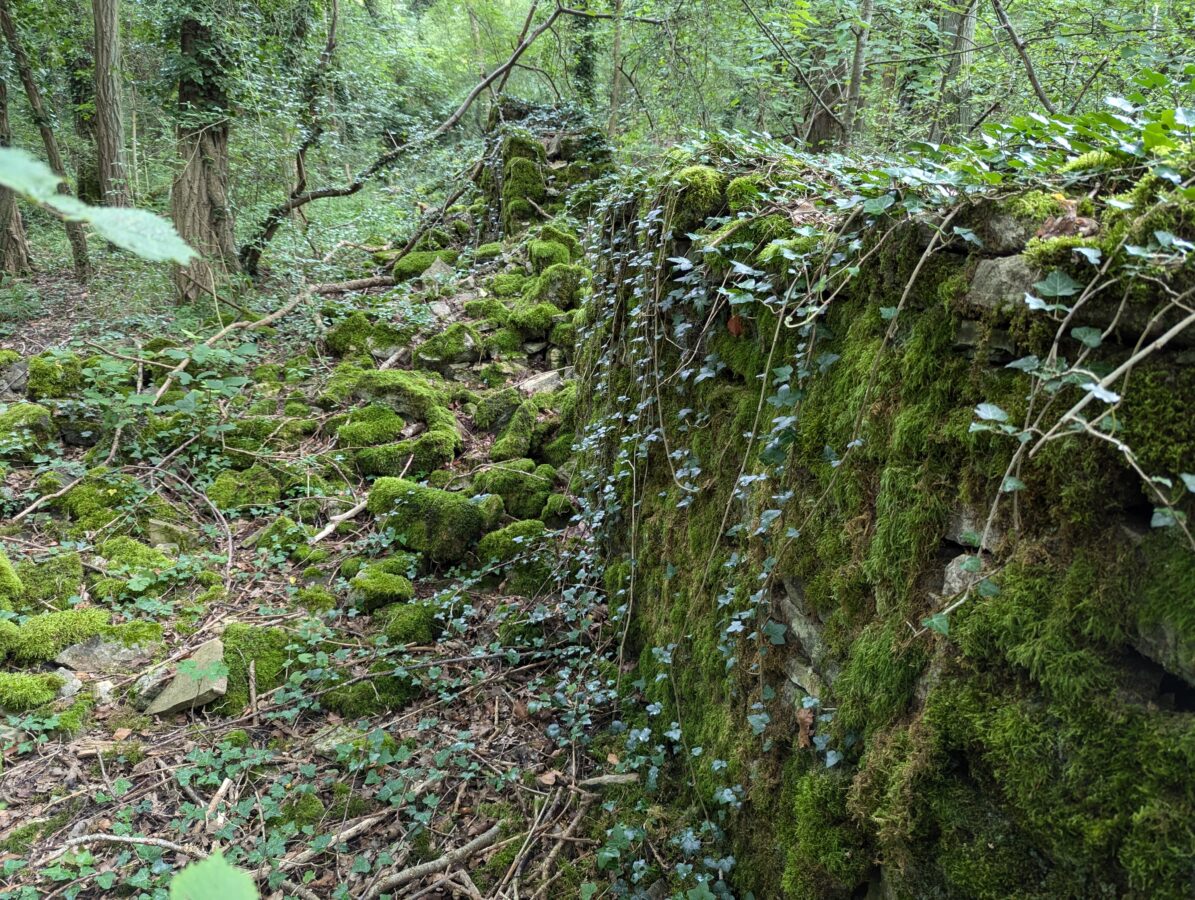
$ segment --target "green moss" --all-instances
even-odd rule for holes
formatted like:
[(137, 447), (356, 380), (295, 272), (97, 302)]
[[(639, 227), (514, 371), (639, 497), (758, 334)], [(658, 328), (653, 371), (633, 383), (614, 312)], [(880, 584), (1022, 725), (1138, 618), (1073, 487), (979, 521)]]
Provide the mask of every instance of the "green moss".
[(371, 667), (372, 677), (367, 680), (334, 688), (319, 698), (325, 707), (350, 720), (373, 716), (382, 712), (402, 709), (421, 694), (421, 687), (408, 676), (390, 674), (394, 667), (379, 663)]
[(401, 475), (405, 473), (414, 476), (424, 475), (452, 461), (461, 440), (456, 431), (432, 430), (412, 439), (359, 450), (354, 456), (359, 469), (366, 475)]
[(16, 623), (9, 619), (0, 619), (0, 662), (4, 659), (20, 639), (20, 630)]
[(58, 723), (55, 729), (55, 734), (60, 737), (69, 738), (76, 736), (82, 733), (88, 724), (94, 704), (93, 698), (88, 695), (80, 695), (67, 708), (56, 713)]
[(1068, 161), (1059, 168), (1060, 173), (1099, 171), (1115, 168), (1119, 165), (1119, 160), (1112, 154), (1105, 150), (1100, 149), (1086, 152), (1079, 155)]
[(575, 513), (573, 503), (566, 494), (553, 493), (547, 497), (538, 517), (550, 527), (557, 528), (564, 527)]
[(307, 540), (308, 534), (306, 529), (287, 516), (283, 515), (276, 518), (256, 536), (254, 547), (259, 551), (279, 551), (290, 554), (303, 546)]
[(450, 325), (419, 345), (415, 351), (415, 360), (417, 365), (427, 368), (435, 368), (453, 363), (460, 363), (479, 360), (482, 352), (483, 342), (479, 333), (471, 326), (460, 321)]
[(503, 173), (502, 197), (503, 203), (503, 220), (508, 233), (515, 231), (521, 222), (529, 220), (536, 214), (533, 204), (545, 200), (546, 190), (543, 176), (540, 166), (536, 161), (523, 157), (515, 157), (506, 162)]
[(839, 720), (844, 728), (861, 732), (882, 728), (904, 709), (910, 701), (923, 660), (915, 648), (901, 646), (897, 639), (903, 626), (876, 624), (865, 629), (850, 647), (847, 664), (834, 682), (834, 692), (839, 701)]
[(70, 822), (72, 815), (71, 804), (65, 804), (66, 808), (50, 817), (30, 822), (12, 829), (0, 844), (0, 851), (24, 857), (41, 837), (55, 833)]
[(394, 441), (398, 439), (406, 425), (405, 421), (388, 406), (373, 404), (349, 413), (345, 421), (336, 430), (337, 442), (338, 446), (348, 448), (370, 447)]
[(717, 170), (706, 165), (694, 165), (680, 169), (673, 177), (670, 190), (675, 198), (674, 227), (678, 229), (690, 229), (701, 225), (707, 217), (717, 212), (724, 202), (725, 177)]
[(371, 322), (364, 312), (355, 311), (330, 330), (325, 338), (325, 343), (332, 352), (342, 356), (354, 353), (366, 353), (405, 345), (409, 339), (409, 334), (386, 324)]
[(578, 239), (570, 232), (561, 227), (551, 224), (544, 224), (538, 231), (539, 241), (552, 242), (565, 246), (569, 251), (571, 259), (580, 259), (584, 254), (584, 250)]
[(1123, 432), (1118, 436), (1131, 447), (1139, 463), (1148, 474), (1172, 477), (1182, 472), (1195, 472), (1195, 422), (1187, 409), (1188, 398), (1195, 396), (1195, 367), (1147, 363), (1134, 370), (1121, 407)]
[(1039, 224), (1049, 217), (1060, 215), (1066, 211), (1066, 206), (1062, 201), (1052, 194), (1042, 190), (1033, 190), (1018, 195), (1005, 202), (1006, 209), (1016, 217)]
[(517, 408), (493, 445), (490, 452), (490, 458), (496, 462), (526, 457), (531, 448), (533, 432), (538, 418), (539, 408), (535, 401), (529, 399), (523, 401)]
[(502, 565), (507, 589), (513, 593), (532, 595), (542, 590), (552, 575), (552, 567), (547, 555), (539, 552), (541, 542), (547, 530), (542, 521), (532, 519), (516, 522), (483, 537), (478, 546), (478, 555), (484, 562)]
[(509, 311), (505, 304), (494, 298), (477, 298), (465, 302), (464, 307), (465, 314), (472, 318), (480, 320), (486, 320), (497, 325), (504, 325), (509, 317)]
[(455, 263), (460, 253), (454, 250), (441, 250), (439, 251), (413, 251), (395, 262), (392, 268), (392, 274), (396, 281), (405, 281), (420, 275), (438, 259), (450, 266)]
[(31, 453), (45, 448), (46, 444), (55, 436), (56, 430), (49, 410), (42, 406), (31, 403), (16, 403), (8, 406), (0, 415), (0, 456), (16, 459), (26, 459)]
[(12, 656), (19, 661), (50, 661), (67, 647), (85, 640), (103, 631), (108, 625), (108, 613), (100, 609), (72, 609), (39, 614), (28, 618), (20, 625), (19, 634), (10, 650)]
[(785, 793), (789, 823), (785, 844), (784, 888), (788, 896), (807, 898), (835, 897), (848, 894), (864, 881), (872, 862), (865, 836), (852, 819), (846, 805), (849, 779), (835, 772), (812, 770), (795, 777), (791, 786)]
[(435, 610), (430, 604), (414, 603), (401, 603), (386, 608), (380, 611), (376, 617), (382, 624), (382, 630), (391, 644), (398, 645), (412, 644), (425, 645), (432, 644), (439, 632), (438, 624), (435, 618)]
[(227, 470), (219, 474), (212, 484), (205, 489), (206, 496), (219, 508), (224, 511), (233, 511), (258, 507), (266, 507), (277, 503), (281, 496), (281, 488), (278, 481), (266, 467), (260, 464), (256, 464), (242, 471)]
[(516, 272), (495, 274), (490, 281), (490, 288), (497, 297), (512, 297), (520, 295), (526, 288), (529, 278), (524, 274)]
[(520, 300), (511, 311), (510, 321), (512, 326), (516, 329), (526, 338), (544, 338), (548, 334), (558, 317), (563, 315), (563, 310), (549, 302), (536, 302), (529, 300)]
[(14, 610), (25, 592), (25, 587), (16, 570), (5, 553), (0, 549), (0, 610)]
[(524, 458), (511, 460), (482, 470), (475, 474), (473, 481), (474, 490), (479, 493), (495, 494), (501, 496), (507, 513), (519, 519), (531, 519), (540, 515), (556, 482), (556, 473), (554, 467), (547, 465), (537, 465), (533, 460)]
[(463, 558), (483, 530), (484, 518), (478, 506), (462, 496), (397, 478), (380, 478), (375, 483), (368, 497), (368, 508), (405, 547), (425, 554), (437, 562), (456, 562)]
[(81, 361), (73, 352), (48, 352), (29, 358), (28, 362), (27, 395), (31, 400), (79, 398), (83, 387), (83, 369)]
[(106, 563), (104, 576), (94, 581), (92, 589), (96, 596), (107, 599), (115, 599), (126, 595), (153, 594), (159, 593), (164, 586), (158, 582), (158, 576), (173, 565), (174, 561), (164, 553), (126, 536), (119, 536), (106, 540), (98, 550)]
[(517, 330), (511, 327), (502, 327), (487, 335), (485, 342), (485, 352), (492, 357), (513, 356), (521, 354), (524, 341), (522, 334)]
[(588, 273), (584, 266), (556, 263), (545, 269), (542, 273), (528, 288), (524, 295), (524, 302), (518, 305), (524, 306), (530, 303), (545, 303), (550, 304), (560, 310), (571, 310), (581, 301), (581, 286)]
[(763, 200), (761, 186), (765, 183), (759, 175), (748, 175), (734, 178), (727, 185), (726, 194), (728, 205), (731, 211), (735, 213), (752, 209)]
[(300, 606), (312, 613), (318, 613), (328, 611), (336, 608), (338, 604), (337, 597), (327, 588), (320, 586), (308, 586), (299, 589), (296, 594), (296, 600)]
[(23, 712), (48, 703), (55, 699), (63, 683), (61, 677), (50, 674), (10, 673), (0, 673), (0, 708), (8, 712)]
[(294, 799), (283, 804), (280, 809), (279, 817), (281, 821), (291, 823), (300, 829), (310, 826), (316, 826), (323, 820), (326, 814), (325, 804), (313, 793), (301, 793)]
[(447, 406), (451, 396), (443, 379), (434, 373), (397, 370), (382, 370), (364, 369), (347, 361), (336, 368), (320, 400), (325, 406), (339, 406), (351, 401), (367, 402), (388, 406), (402, 417), (419, 419), (431, 426), (433, 417)]
[(486, 260), (496, 258), (502, 254), (503, 248), (501, 242), (491, 242), (477, 247), (474, 252), (475, 258), (479, 260)]
[(363, 609), (370, 611), (395, 603), (405, 603), (413, 599), (415, 595), (414, 587), (408, 576), (417, 561), (411, 554), (401, 553), (389, 559), (363, 567), (352, 579), (350, 584)]
[(253, 746), (253, 742), (249, 733), (245, 729), (237, 728), (227, 731), (222, 735), (220, 743), (241, 749), (247, 749)]
[(537, 240), (533, 239), (527, 243), (528, 257), (535, 273), (541, 273), (551, 266), (558, 264), (568, 264), (571, 259), (570, 249), (564, 244), (549, 240)]
[(249, 705), (249, 666), (253, 663), (256, 690), (259, 695), (280, 686), (284, 681), (289, 660), (287, 647), (292, 642), (289, 634), (282, 629), (235, 622), (228, 625), (221, 636), (224, 646), (224, 663), (227, 669), (227, 692), (217, 706), (224, 715), (238, 715)]
[(0, 369), (8, 367), (21, 360), (21, 355), (16, 351), (8, 349), (0, 349)]

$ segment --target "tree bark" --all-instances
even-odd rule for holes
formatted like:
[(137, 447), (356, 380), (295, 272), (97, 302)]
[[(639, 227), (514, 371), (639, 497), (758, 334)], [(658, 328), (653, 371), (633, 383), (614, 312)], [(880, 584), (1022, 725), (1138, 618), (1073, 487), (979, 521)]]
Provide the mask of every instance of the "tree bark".
[(180, 31), (181, 54), (186, 63), (178, 88), (180, 121), (176, 132), (183, 167), (173, 182), (171, 198), (173, 222), (181, 237), (201, 255), (189, 265), (175, 271), (176, 290), (181, 301), (193, 302), (206, 292), (214, 291), (218, 282), (239, 270), (234, 235), (234, 218), (229, 199), (229, 180), (227, 99), (222, 83), (222, 53), (209, 26), (195, 19), (182, 20)]
[[(26, 53), (17, 31), (11, 12), (9, 0), (0, 0), (0, 27), (8, 43), (28, 100), (34, 120), (42, 138), (51, 170), (64, 181), (59, 184), (58, 192), (70, 195), (70, 190), (65, 183), (66, 172), (58, 146)], [(84, 281), (90, 276), (90, 265), (85, 232), (81, 223), (66, 221), (64, 226), (71, 247), (75, 274), (79, 280)]]
[(622, 0), (616, 0), (614, 11), (615, 18), (611, 57), (612, 63), (610, 113), (607, 128), (607, 134), (611, 139), (617, 135), (618, 114), (621, 97), (622, 33)]
[(120, 78), (121, 56), (119, 21), (119, 0), (92, 0), (95, 48), (95, 132), (98, 160), (99, 188), (104, 201), (109, 206), (129, 206), (124, 159), (124, 138)]
[(855, 43), (848, 92), (844, 136), (844, 141), (849, 142), (854, 138), (858, 125), (857, 118), (860, 104), (862, 83), (865, 67), (866, 48), (870, 32), (874, 5), (874, 0), (862, 0), (860, 11), (860, 21), (855, 31)]
[(1026, 74), (1035, 93), (1045, 109), (1052, 115), (1056, 115), (1057, 111), (1041, 84), (1025, 44), (1012, 24), (1000, 0), (992, 0), (993, 9), (996, 14), (1000, 27), (1006, 31), (1024, 67)]
[[(20, 274), (31, 269), (28, 247), (21, 215), (14, 192), (7, 188), (0, 187), (0, 271), (9, 274)], [(6, 147), (11, 146), (11, 131), (8, 117), (7, 86), (0, 77), (0, 146)]]

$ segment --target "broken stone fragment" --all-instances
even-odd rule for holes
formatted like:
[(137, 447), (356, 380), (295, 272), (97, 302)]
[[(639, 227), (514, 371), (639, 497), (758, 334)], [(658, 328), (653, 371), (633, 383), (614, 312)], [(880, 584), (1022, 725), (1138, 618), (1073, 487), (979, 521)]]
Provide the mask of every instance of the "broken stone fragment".
[(96, 635), (82, 642), (67, 647), (55, 658), (55, 662), (77, 672), (101, 674), (113, 674), (132, 671), (149, 660), (153, 651), (153, 646), (149, 644), (139, 644), (127, 645), (121, 641), (107, 639), (100, 635)]
[(61, 667), (55, 670), (54, 674), (61, 678), (63, 683), (58, 692), (59, 699), (67, 699), (76, 696), (82, 689), (83, 685), (81, 680), (69, 669)]
[(223, 696), (227, 690), (227, 670), (223, 664), (224, 647), (222, 641), (217, 638), (200, 645), (189, 658), (179, 665), (177, 673), (169, 683), (149, 704), (145, 710), (146, 714), (162, 716), (199, 707)]
[(134, 684), (133, 691), (134, 696), (133, 705), (139, 711), (144, 711), (157, 696), (161, 693), (172, 678), (170, 668), (163, 666), (154, 669), (140, 676)]
[(1032, 292), (1037, 276), (1022, 255), (989, 259), (981, 259), (978, 263), (964, 302), (980, 309), (1007, 310), (1018, 308), (1024, 301), (1024, 294)]
[(525, 395), (530, 396), (537, 394), (556, 390), (563, 384), (565, 379), (572, 376), (571, 368), (552, 370), (537, 374), (519, 383), (518, 387)]

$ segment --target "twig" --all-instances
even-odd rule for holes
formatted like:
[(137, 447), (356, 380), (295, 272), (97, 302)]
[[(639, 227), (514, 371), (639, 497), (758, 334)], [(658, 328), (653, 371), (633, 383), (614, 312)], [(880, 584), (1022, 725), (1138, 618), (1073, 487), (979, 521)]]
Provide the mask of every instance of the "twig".
[(321, 541), (334, 532), (336, 528), (341, 522), (352, 519), (366, 508), (368, 502), (368, 498), (362, 500), (346, 512), (330, 517), (328, 522), (320, 532), (309, 539), (308, 544), (313, 545)]
[(1043, 89), (1025, 44), (1014, 28), (1005, 11), (1001, 0), (992, 0), (992, 5), (1001, 27), (1007, 32), (1018, 55), (1021, 59), (1027, 75), (1036, 95), (1042, 104), (1051, 115), (1057, 115), (1057, 110)]
[(495, 825), (487, 831), (460, 847), (447, 853), (435, 860), (405, 869), (378, 882), (363, 896), (363, 900), (373, 900), (384, 893), (427, 875), (443, 872), (459, 862), (490, 846), (496, 842), (501, 830), (499, 825)]
[(187, 847), (165, 839), (155, 838), (94, 833), (68, 839), (62, 846), (41, 860), (37, 868), (44, 867), (48, 862), (61, 856), (73, 847), (91, 843), (109, 843), (154, 846), (199, 859), (206, 858), (207, 854), (193, 847)]
[(20, 521), (46, 503), (64, 495), (84, 480), (84, 476), (80, 476), (59, 490), (47, 495), (40, 497), (27, 507), (11, 518), (10, 523), (15, 523)]

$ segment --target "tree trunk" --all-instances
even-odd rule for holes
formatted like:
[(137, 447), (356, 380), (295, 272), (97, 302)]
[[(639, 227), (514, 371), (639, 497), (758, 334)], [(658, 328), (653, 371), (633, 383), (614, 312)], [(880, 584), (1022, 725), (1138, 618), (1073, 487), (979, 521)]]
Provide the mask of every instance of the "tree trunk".
[(862, 0), (860, 11), (860, 21), (855, 31), (855, 44), (852, 62), (847, 101), (847, 108), (844, 132), (844, 142), (848, 143), (854, 139), (858, 126), (858, 117), (865, 66), (866, 49), (873, 15), (873, 0)]
[(124, 139), (120, 82), (120, 65), (119, 0), (92, 0), (95, 43), (95, 132), (98, 160), (99, 188), (105, 203), (111, 206), (129, 206), (124, 160)]
[[(571, 75), (574, 87), (581, 102), (589, 108), (593, 105), (595, 98), (596, 68), (596, 42), (594, 30), (597, 19), (587, 16), (570, 17), (570, 27), (576, 43), (572, 53)], [(590, 0), (581, 0), (573, 5), (578, 9), (584, 11), (590, 11)]]
[[(7, 188), (0, 188), (0, 271), (7, 274), (19, 274), (31, 269), (28, 247), (21, 215), (14, 192)], [(6, 147), (11, 146), (11, 131), (8, 118), (7, 87), (4, 81), (0, 77), (0, 146)]]
[[(41, 135), (50, 167), (55, 174), (65, 180), (66, 172), (53, 131), (38, 88), (33, 76), (29, 60), (16, 29), (8, 0), (0, 0), (0, 27), (7, 41), (26, 93), (33, 117)], [(68, 240), (71, 246), (75, 273), (78, 280), (85, 280), (91, 275), (85, 234), (81, 222), (64, 222)], [(69, 194), (70, 190), (64, 182), (57, 187), (60, 193)]]
[(623, 0), (616, 0), (614, 10), (615, 19), (612, 49), (611, 104), (607, 130), (608, 136), (612, 138), (617, 134), (618, 115), (621, 98), (622, 34), (622, 18)]
[(181, 237), (201, 255), (189, 265), (175, 270), (175, 284), (180, 299), (191, 302), (215, 290), (218, 281), (239, 270), (234, 234), (234, 219), (229, 200), (229, 182), (227, 98), (222, 85), (222, 51), (216, 44), (210, 27), (195, 19), (184, 19), (180, 31), (181, 52), (186, 64), (179, 83), (179, 105), (178, 146), (184, 166), (173, 182), (171, 199), (173, 222)]

